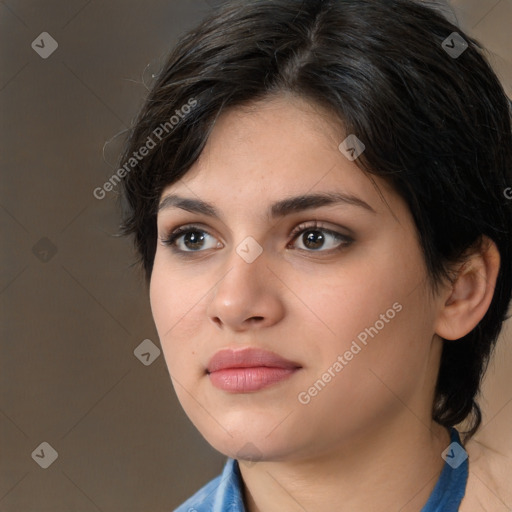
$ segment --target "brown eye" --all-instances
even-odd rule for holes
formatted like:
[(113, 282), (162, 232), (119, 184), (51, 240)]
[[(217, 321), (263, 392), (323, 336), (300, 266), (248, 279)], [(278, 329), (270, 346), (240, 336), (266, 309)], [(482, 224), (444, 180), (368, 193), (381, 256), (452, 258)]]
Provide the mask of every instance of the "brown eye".
[(307, 230), (302, 235), (302, 241), (308, 249), (320, 249), (325, 242), (325, 237), (323, 233), (319, 230)]
[(164, 245), (169, 246), (175, 251), (180, 252), (201, 252), (201, 250), (209, 249), (218, 247), (220, 243), (211, 235), (206, 231), (198, 227), (189, 226), (187, 227), (181, 227), (175, 230), (166, 238), (161, 240)]
[(346, 235), (324, 228), (318, 226), (316, 224), (307, 226), (301, 225), (292, 233), (293, 239), (301, 243), (303, 247), (297, 247), (301, 250), (305, 250), (311, 252), (326, 252), (333, 250), (341, 249), (351, 244), (354, 240)]

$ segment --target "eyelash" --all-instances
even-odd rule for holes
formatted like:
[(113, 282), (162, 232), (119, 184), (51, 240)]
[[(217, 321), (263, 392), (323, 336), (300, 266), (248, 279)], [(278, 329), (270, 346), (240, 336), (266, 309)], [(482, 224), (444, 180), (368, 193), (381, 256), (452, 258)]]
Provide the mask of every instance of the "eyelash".
[[(318, 231), (332, 236), (336, 241), (341, 242), (338, 246), (333, 249), (327, 250), (318, 250), (298, 249), (302, 251), (314, 253), (318, 252), (330, 254), (334, 251), (340, 251), (349, 246), (354, 240), (353, 238), (320, 226), (318, 224), (316, 220), (310, 223), (303, 223), (296, 227), (290, 234), (292, 238), (292, 242), (296, 240), (302, 234), (308, 231)], [(205, 233), (212, 237), (205, 229), (195, 225), (187, 225), (178, 228), (171, 233), (165, 238), (160, 239), (163, 245), (167, 246), (175, 253), (186, 256), (203, 252), (207, 252), (204, 250), (190, 250), (186, 251), (176, 248), (175, 243), (180, 237), (191, 232)]]

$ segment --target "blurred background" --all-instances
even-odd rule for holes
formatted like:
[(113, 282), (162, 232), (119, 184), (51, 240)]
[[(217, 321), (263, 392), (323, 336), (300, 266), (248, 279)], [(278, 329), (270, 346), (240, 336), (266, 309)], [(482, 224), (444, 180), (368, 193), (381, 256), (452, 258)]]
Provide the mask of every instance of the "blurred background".
[[(131, 124), (163, 59), (180, 35), (215, 7), (215, 0), (152, 0), (145, 2), (113, 0), (4, 0), (0, 2), (0, 113), (2, 186), (0, 200), (2, 239), (0, 281), (2, 325), (2, 355), (0, 361), (0, 512), (115, 512), (170, 511), (221, 471), (225, 460), (202, 439), (184, 414), (174, 394), (152, 320), (143, 276), (135, 267), (131, 241), (116, 237), (119, 222), (115, 190), (93, 194), (115, 171), (124, 132)], [(512, 0), (456, 0), (443, 6), (448, 16), (485, 46), (509, 97), (512, 97)], [(484, 425), (477, 440), (512, 458), (512, 334), (509, 320), (486, 379), (483, 395)], [(512, 510), (512, 492), (507, 496), (492, 496), (498, 512)], [(485, 474), (479, 477), (482, 493), (492, 493)]]

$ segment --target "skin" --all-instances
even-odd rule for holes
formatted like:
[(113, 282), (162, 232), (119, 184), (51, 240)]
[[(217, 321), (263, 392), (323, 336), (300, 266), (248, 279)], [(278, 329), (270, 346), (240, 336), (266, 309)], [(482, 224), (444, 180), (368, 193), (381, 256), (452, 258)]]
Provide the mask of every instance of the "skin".
[[(471, 331), (489, 308), (500, 258), (494, 245), (469, 259), (454, 285), (445, 284), (436, 296), (432, 292), (411, 214), (402, 198), (380, 178), (373, 177), (388, 205), (368, 177), (337, 149), (345, 137), (342, 127), (324, 110), (292, 95), (280, 95), (244, 108), (231, 109), (220, 116), (200, 158), (182, 179), (164, 189), (162, 199), (171, 193), (212, 203), (220, 213), (219, 219), (169, 206), (159, 211), (157, 220), (159, 237), (150, 287), (151, 307), (168, 368), (180, 402), (194, 425), (215, 449), (240, 461), (247, 511), (344, 510), (417, 511), (426, 502), (445, 463), (440, 454), (450, 443), (448, 431), (431, 420), (431, 408), (441, 352), (441, 336), (454, 340)], [(213, 387), (205, 370), (210, 358), (220, 349), (252, 346), (269, 350), (302, 366), (287, 380), (253, 393), (230, 393)], [(298, 394), (308, 390), (357, 339), (357, 335), (374, 324), (397, 302), (402, 308), (307, 405), (299, 402)], [(288, 197), (319, 192), (338, 192), (355, 195), (375, 211), (349, 204), (331, 205), (295, 212), (274, 220), (267, 215), (271, 204)], [(163, 242), (174, 229), (194, 222), (206, 237), (202, 246), (187, 245), (182, 235), (175, 247), (190, 252), (180, 256)], [(291, 238), (293, 228), (316, 221), (325, 244), (315, 251), (303, 233)], [(252, 263), (247, 263), (235, 250), (250, 235), (263, 251)], [(353, 241), (345, 246), (320, 228), (350, 236)]]

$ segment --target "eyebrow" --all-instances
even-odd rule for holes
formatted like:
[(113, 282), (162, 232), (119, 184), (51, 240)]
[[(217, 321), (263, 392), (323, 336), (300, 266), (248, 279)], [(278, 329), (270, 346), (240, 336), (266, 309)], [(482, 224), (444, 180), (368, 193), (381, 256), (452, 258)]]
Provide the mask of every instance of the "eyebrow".
[[(338, 193), (319, 193), (295, 196), (281, 200), (271, 205), (269, 209), (270, 218), (274, 219), (286, 216), (286, 215), (324, 206), (344, 204), (363, 208), (375, 214), (377, 213), (369, 204), (354, 195), (336, 192)], [(212, 217), (220, 218), (218, 211), (213, 205), (202, 200), (193, 198), (188, 198), (173, 194), (164, 196), (158, 207), (159, 212), (166, 209), (176, 207), (194, 213), (201, 214)]]

